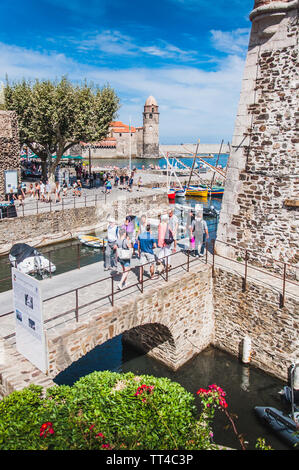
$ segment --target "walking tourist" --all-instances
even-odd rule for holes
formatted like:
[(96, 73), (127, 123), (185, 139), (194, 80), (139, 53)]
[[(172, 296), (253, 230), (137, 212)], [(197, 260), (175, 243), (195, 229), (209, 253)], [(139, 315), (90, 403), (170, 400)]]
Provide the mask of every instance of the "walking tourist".
[(57, 198), (60, 203), (61, 201), (61, 188), (59, 183), (58, 180), (55, 184), (55, 203), (57, 202)]
[(115, 219), (111, 218), (108, 219), (107, 234), (107, 244), (105, 248), (104, 261), (104, 270), (106, 271), (117, 267), (116, 250), (115, 246), (118, 238), (118, 227), (117, 227)]
[(140, 191), (141, 189), (142, 184), (142, 180), (141, 176), (140, 176), (137, 183), (137, 187), (138, 187), (137, 191)]
[(41, 199), (40, 198), (40, 186), (38, 182), (35, 183), (34, 193), (37, 200)]
[(178, 225), (179, 225), (177, 216), (174, 213), (172, 209), (169, 212), (169, 226), (172, 233), (174, 239), (173, 246), (173, 252), (176, 252), (177, 244), (178, 229)]
[(191, 224), (191, 235), (194, 239), (195, 247), (195, 256), (200, 257), (204, 256), (205, 243), (209, 236), (207, 224), (203, 217), (203, 207), (198, 205), (197, 205), (195, 209), (195, 217)]
[(28, 193), (30, 197), (30, 198), (34, 198), (34, 190), (33, 185), (34, 184), (30, 183)]
[(19, 185), (17, 189), (17, 198), (19, 201), (19, 207), (24, 206), (24, 202), (23, 202), (25, 198), (25, 194), (23, 190), (21, 185)]
[(128, 191), (131, 192), (132, 192), (133, 184), (134, 180), (133, 178), (133, 174), (131, 174), (131, 175), (128, 182)]
[(49, 202), (51, 201), (51, 186), (48, 180), (46, 182), (45, 194), (46, 192), (46, 201)]
[(158, 247), (160, 247), (160, 250), (158, 255), (158, 259), (160, 263), (163, 263), (165, 269), (166, 261), (166, 257), (168, 257), (171, 253), (170, 247), (173, 242), (173, 236), (171, 231), (169, 227), (168, 221), (169, 219), (167, 214), (163, 214), (161, 217), (161, 222), (159, 223), (158, 230)]
[(104, 193), (106, 194), (110, 194), (112, 189), (112, 185), (110, 180), (108, 179), (107, 179), (104, 185), (105, 186)]
[(115, 247), (117, 251), (118, 260), (122, 267), (123, 274), (119, 284), (118, 285), (118, 289), (122, 290), (125, 287), (130, 268), (132, 253), (132, 244), (129, 238), (126, 233), (125, 229), (121, 228), (119, 231), (119, 237), (117, 240)]
[[(140, 254), (140, 266), (145, 264), (150, 263), (150, 277), (152, 280), (154, 276), (155, 256), (153, 249), (156, 248), (156, 243), (152, 236), (150, 228), (150, 224), (147, 223), (146, 230), (141, 232), (138, 237), (138, 246)], [(141, 277), (141, 268), (140, 271), (139, 281), (141, 282), (142, 278)]]
[(82, 184), (80, 180), (78, 178), (77, 182), (77, 186), (76, 190), (78, 197), (81, 197), (82, 189)]
[(43, 203), (45, 200), (45, 185), (43, 181), (41, 179), (40, 184), (40, 199)]

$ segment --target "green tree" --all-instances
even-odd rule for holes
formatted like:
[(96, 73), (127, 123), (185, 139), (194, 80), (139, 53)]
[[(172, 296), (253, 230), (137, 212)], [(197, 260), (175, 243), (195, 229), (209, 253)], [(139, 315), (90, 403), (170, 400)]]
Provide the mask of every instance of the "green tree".
[[(81, 85), (73, 85), (65, 76), (60, 81), (38, 80), (32, 82), (27, 80), (11, 83), (7, 80), (4, 90), (5, 105), (6, 109), (17, 111), (21, 146), (25, 144), (37, 155), (41, 158), (42, 163), (43, 177), (47, 178), (47, 167), (49, 172), (49, 178), (53, 179), (56, 166), (58, 165), (63, 154), (74, 145), (82, 142), (90, 142), (104, 139), (108, 132), (109, 124), (115, 117), (119, 107), (119, 99), (114, 90), (108, 84), (101, 88), (85, 82)], [(56, 154), (56, 159), (52, 159), (52, 154)]]

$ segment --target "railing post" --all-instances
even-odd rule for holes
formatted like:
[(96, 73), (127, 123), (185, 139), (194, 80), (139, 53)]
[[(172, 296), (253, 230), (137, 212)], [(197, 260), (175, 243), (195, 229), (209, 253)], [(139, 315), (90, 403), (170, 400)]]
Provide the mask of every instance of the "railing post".
[(24, 203), (23, 201), (22, 208), (22, 214), (24, 218)]
[(247, 289), (247, 264), (248, 252), (249, 251), (245, 250), (245, 270), (243, 284), (243, 289), (242, 289), (244, 293)]
[(205, 251), (206, 249), (205, 264), (209, 263), (208, 262), (208, 239), (206, 239), (205, 242)]
[(86, 194), (85, 196), (85, 208), (86, 206)]
[(62, 211), (64, 211), (64, 200), (62, 197)]
[(38, 214), (38, 200), (37, 198), (36, 205), (36, 211), (37, 209), (36, 213)]
[(283, 308), (285, 303), (285, 295), (286, 279), (286, 263), (284, 263), (283, 276), (283, 288), (282, 293), (280, 297), (280, 308)]
[(95, 205), (97, 205), (97, 194), (95, 194)]
[(79, 318), (79, 312), (78, 297), (78, 290), (77, 288), (75, 292), (76, 296), (76, 312), (75, 310), (76, 316), (76, 322), (78, 322)]
[(77, 266), (79, 270), (80, 268), (80, 244), (78, 244), (77, 247)]
[(74, 202), (74, 209), (75, 207), (75, 196), (73, 196)]
[(188, 248), (187, 255), (187, 272), (189, 272), (190, 260), (190, 251)]
[(143, 265), (141, 266), (140, 267), (140, 277), (141, 289), (142, 294), (144, 289), (143, 284), (143, 275), (144, 269)]
[(168, 260), (168, 256), (166, 256), (166, 283), (168, 280), (168, 267), (169, 269)]
[(112, 274), (111, 276), (111, 303), (113, 307), (114, 305), (114, 279)]
[(52, 278), (51, 262), (51, 250), (49, 253), (49, 268), (50, 278)]
[(213, 251), (212, 256), (213, 254), (212, 263), (212, 277), (215, 278), (215, 239), (213, 239), (212, 242), (212, 247)]

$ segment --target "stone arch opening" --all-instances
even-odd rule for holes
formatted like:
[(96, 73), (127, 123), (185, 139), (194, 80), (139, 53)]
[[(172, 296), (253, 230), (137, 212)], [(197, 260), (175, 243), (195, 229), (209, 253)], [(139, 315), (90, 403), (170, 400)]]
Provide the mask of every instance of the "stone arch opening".
[[(148, 324), (135, 327), (109, 339), (103, 343), (97, 345), (84, 355), (70, 362), (71, 358), (69, 357), (69, 365), (59, 372), (53, 379), (54, 383), (61, 385), (71, 385), (81, 377), (95, 371), (109, 370), (116, 371), (122, 370), (122, 364), (130, 360), (132, 356), (132, 349), (142, 355), (146, 354), (171, 368), (171, 358), (174, 354), (175, 350), (175, 343), (170, 331), (166, 326), (158, 323)], [(129, 346), (129, 351), (126, 347)]]

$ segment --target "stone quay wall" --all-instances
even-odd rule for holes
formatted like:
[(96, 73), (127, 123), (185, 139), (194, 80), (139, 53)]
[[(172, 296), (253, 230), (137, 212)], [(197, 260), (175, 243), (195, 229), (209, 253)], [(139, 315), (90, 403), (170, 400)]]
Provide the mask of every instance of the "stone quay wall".
[(18, 170), (18, 176), (20, 179), (20, 145), (19, 141), (17, 117), (16, 113), (11, 111), (0, 111), (0, 199), (5, 198), (5, 170)]
[(291, 362), (299, 358), (299, 303), (297, 299), (286, 295), (284, 308), (279, 308), (279, 293), (274, 289), (253, 281), (247, 281), (247, 290), (243, 292), (243, 278), (237, 274), (217, 268), (214, 283), (214, 295), (215, 335), (214, 346), (224, 350), (235, 356), (240, 356), (244, 337), (248, 335), (252, 341), (252, 348), (251, 363), (262, 370), (284, 380), (287, 380), (287, 370)]
[(80, 233), (86, 233), (96, 229), (105, 231), (107, 227), (107, 218), (110, 215), (121, 222), (125, 221), (125, 216), (129, 213), (139, 216), (145, 213), (150, 217), (167, 210), (168, 204), (167, 194), (158, 194), (139, 197), (118, 198), (118, 200), (108, 203), (99, 202), (94, 206), (68, 209), (29, 215), (22, 217), (10, 219), (3, 219), (0, 223), (0, 233), (1, 253), (7, 252), (14, 243), (22, 242), (40, 246), (75, 237)]
[[(262, 13), (257, 9), (252, 12), (252, 30), (242, 84), (242, 88), (232, 144), (232, 151), (229, 161), (224, 195), (218, 230), (219, 240), (253, 250), (256, 263), (267, 266), (266, 256), (292, 264), (299, 263), (298, 243), (299, 211), (298, 106), (298, 20), (297, 13), (298, 1), (290, 2), (263, 2)], [(274, 268), (282, 270), (283, 264), (277, 264)]]

